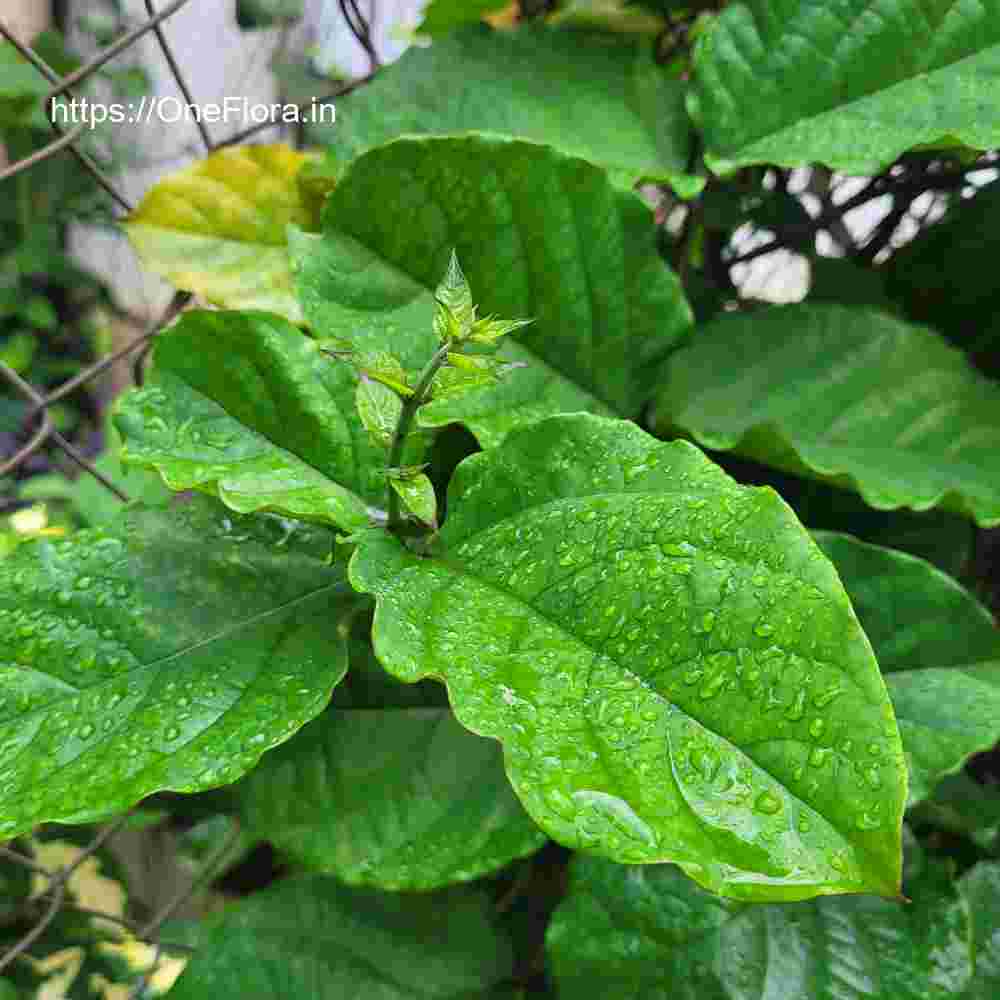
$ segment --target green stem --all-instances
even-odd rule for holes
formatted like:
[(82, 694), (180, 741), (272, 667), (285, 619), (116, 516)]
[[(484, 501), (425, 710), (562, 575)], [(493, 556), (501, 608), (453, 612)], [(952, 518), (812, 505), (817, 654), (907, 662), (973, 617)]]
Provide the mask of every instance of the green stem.
[[(431, 383), (438, 372), (447, 361), (447, 356), (453, 346), (450, 340), (442, 345), (421, 372), (412, 395), (404, 399), (391, 444), (389, 459), (389, 468), (401, 467), (404, 445), (417, 410), (427, 399)], [(403, 526), (403, 519), (400, 512), (400, 502), (397, 492), (390, 486), (388, 492), (388, 530), (396, 532)]]

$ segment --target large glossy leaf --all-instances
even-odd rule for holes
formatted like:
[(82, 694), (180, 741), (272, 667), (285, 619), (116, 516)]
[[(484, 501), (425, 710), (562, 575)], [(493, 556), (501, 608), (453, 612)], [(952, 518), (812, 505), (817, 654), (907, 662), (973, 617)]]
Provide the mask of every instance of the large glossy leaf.
[(499, 745), (476, 737), (457, 723), (447, 708), (352, 710), (331, 708), (284, 746), (266, 756), (260, 766), (235, 789), (246, 826), (307, 869), (334, 874), (344, 882), (394, 890), (425, 890), (480, 877), (540, 847), (546, 837), (525, 813), (505, 777)]
[(912, 320), (934, 326), (958, 346), (966, 350), (981, 369), (996, 377), (1000, 371), (1000, 289), (994, 264), (1000, 254), (1000, 181), (994, 181), (970, 199), (955, 199), (941, 222), (927, 229), (892, 257), (886, 268), (886, 287)]
[(132, 511), (111, 528), (77, 533), (67, 540), (26, 543), (0, 565), (0, 837), (10, 838), (45, 821), (82, 822), (119, 811), (156, 790), (197, 791), (233, 781), (252, 767), (264, 751), (282, 742), (322, 709), (347, 666), (343, 640), (337, 630), (337, 608), (350, 594), (340, 569), (328, 564), (329, 534), (269, 517), (239, 518), (205, 498), (194, 498), (168, 510)]
[(752, 163), (772, 163), (791, 167), (816, 161), (850, 174), (872, 174), (916, 145), (964, 145), (983, 150), (1000, 144), (1000, 120), (995, 112), (1000, 71), (1000, 2), (996, 0), (957, 4), (952, 0), (834, 0), (822, 4), (808, 0), (742, 0), (730, 4), (699, 37), (694, 55), (694, 86), (688, 107), (704, 135), (710, 167), (724, 173)]
[(705, 447), (735, 452), (792, 472), (816, 476), (857, 490), (869, 505), (882, 510), (905, 506), (918, 510), (941, 507), (974, 517), (982, 526), (1000, 525), (1000, 388), (972, 369), (963, 356), (931, 331), (873, 311), (836, 306), (802, 305), (727, 316), (704, 327), (691, 347), (677, 352), (668, 360), (653, 419), (660, 433), (685, 432)]
[(568, 1000), (604, 1000), (768, 1000), (778, 997), (814, 1000), (946, 1000), (989, 1000), (1000, 979), (982, 966), (995, 956), (1000, 914), (988, 894), (1000, 882), (1000, 865), (980, 864), (956, 888), (948, 868), (916, 857), (908, 867), (904, 885), (910, 903), (860, 896), (776, 905), (740, 904), (718, 899), (693, 884), (675, 866), (620, 866), (598, 858), (580, 857), (573, 862), (569, 895), (554, 915), (547, 934), (547, 948), (559, 997)]
[(990, 613), (954, 580), (921, 559), (889, 549), (864, 544), (849, 536), (818, 532), (813, 536), (835, 565), (882, 667), (898, 721), (910, 774), (909, 793), (911, 806), (927, 797), (941, 777), (958, 769), (971, 754), (992, 747), (1000, 738), (1000, 635)]
[(515, 32), (495, 31), (480, 25), (468, 27), (425, 48), (412, 48), (370, 84), (339, 102), (337, 125), (322, 131), (322, 139), (345, 160), (403, 135), (455, 133), (477, 130), (545, 144), (610, 170), (630, 185), (642, 179), (666, 180), (685, 171), (692, 132), (683, 105), (683, 85), (653, 61), (651, 40), (586, 31), (564, 31), (537, 25), (525, 26)]
[(486, 896), (462, 889), (433, 894), (386, 894), (347, 888), (329, 877), (317, 876), (292, 879), (250, 897), (210, 920), (211, 929), (198, 953), (194, 956), (170, 993), (171, 1000), (200, 1000), (220, 989), (242, 1000), (288, 1000), (293, 997), (320, 1000), (485, 1000), (493, 988), (512, 973), (511, 945), (491, 923)]
[(481, 314), (536, 319), (500, 356), (529, 365), (507, 375), (498, 387), (431, 403), (420, 414), (426, 427), (464, 421), (484, 444), (494, 444), (511, 428), (552, 413), (582, 410), (636, 416), (651, 388), (655, 364), (686, 335), (692, 318), (678, 282), (657, 255), (650, 212), (635, 195), (612, 188), (603, 172), (583, 162), (533, 144), (480, 136), (399, 140), (356, 159), (326, 203), (323, 238), (299, 233), (292, 244), (300, 301), (317, 335), (346, 337), (371, 347), (388, 347), (407, 364), (424, 363), (436, 347), (432, 332), (434, 292), (455, 246)]
[(446, 681), (457, 718), (471, 730), (503, 742), (508, 775), (531, 816), (558, 841), (627, 861), (675, 860), (699, 882), (717, 891), (748, 898), (791, 899), (844, 891), (898, 892), (899, 836), (905, 774), (899, 737), (877, 665), (833, 569), (774, 491), (739, 487), (687, 442), (660, 444), (632, 424), (580, 414), (558, 417), (512, 432), (499, 447), (465, 460), (454, 473), (438, 558), (417, 558), (382, 531), (363, 536), (348, 570), (354, 586), (377, 597), (374, 646), (385, 667), (405, 681), (433, 675)]
[(123, 462), (157, 469), (173, 490), (195, 488), (215, 495), (237, 512), (269, 511), (346, 528), (366, 526), (373, 511), (366, 502), (385, 503), (385, 450), (372, 442), (356, 414), (354, 396), (356, 377), (348, 364), (331, 360), (298, 329), (274, 314), (196, 311), (187, 313), (156, 341), (153, 372), (145, 386), (124, 396), (117, 406), (115, 422), (124, 439)]
[(220, 150), (156, 183), (123, 225), (144, 266), (168, 280), (178, 288), (201, 295), (214, 304), (236, 309), (265, 309), (285, 316), (294, 322), (301, 321), (301, 311), (292, 293), (286, 234), (288, 223), (310, 229), (316, 222), (315, 210), (295, 180), (299, 172), (313, 157), (283, 145), (234, 147)]

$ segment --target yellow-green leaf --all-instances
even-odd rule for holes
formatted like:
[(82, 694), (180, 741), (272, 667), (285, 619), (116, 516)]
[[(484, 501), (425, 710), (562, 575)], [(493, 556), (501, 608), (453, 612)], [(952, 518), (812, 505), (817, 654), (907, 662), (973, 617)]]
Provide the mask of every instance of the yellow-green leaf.
[(183, 290), (196, 293), (215, 305), (243, 309), (260, 309), (276, 312), (297, 323), (302, 321), (302, 312), (292, 292), (286, 228), (290, 222), (309, 230), (317, 227), (318, 203), (296, 179), (301, 169), (317, 158), (281, 144), (223, 149), (157, 182), (123, 225), (144, 266)]

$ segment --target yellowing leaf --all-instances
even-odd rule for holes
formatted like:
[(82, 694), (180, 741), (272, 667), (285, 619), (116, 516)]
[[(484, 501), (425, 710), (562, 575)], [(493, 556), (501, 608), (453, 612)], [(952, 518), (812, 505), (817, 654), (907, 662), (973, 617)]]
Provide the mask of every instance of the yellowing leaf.
[(295, 180), (300, 170), (317, 158), (281, 144), (224, 149), (157, 182), (123, 226), (144, 265), (179, 288), (200, 295), (213, 304), (231, 308), (267, 310), (281, 314), (293, 322), (302, 322), (301, 310), (293, 294), (285, 228), (291, 223), (310, 230), (318, 225), (318, 205)]

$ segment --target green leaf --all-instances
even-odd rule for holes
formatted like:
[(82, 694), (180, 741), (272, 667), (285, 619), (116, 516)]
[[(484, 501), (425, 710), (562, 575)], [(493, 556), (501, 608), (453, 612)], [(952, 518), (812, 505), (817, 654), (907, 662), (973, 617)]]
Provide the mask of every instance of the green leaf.
[[(669, 0), (659, 6), (654, 0), (647, 4), (631, 3), (626, 0), (567, 0), (546, 18), (549, 24), (597, 29), (612, 32), (660, 35), (669, 25), (663, 14), (668, 14)], [(696, 3), (678, 3), (673, 4), (688, 13)], [(657, 11), (658, 6), (665, 8)]]
[(152, 374), (143, 388), (128, 393), (117, 403), (116, 424), (125, 441), (121, 459), (126, 463), (157, 469), (171, 490), (198, 489), (216, 496), (237, 512), (270, 511), (349, 529), (368, 525), (372, 511), (365, 502), (385, 503), (384, 450), (371, 441), (355, 411), (355, 377), (349, 365), (329, 360), (318, 344), (275, 314), (191, 311), (157, 339)]
[(813, 536), (836, 566), (858, 616), (874, 648), (892, 699), (909, 768), (909, 806), (926, 799), (942, 776), (956, 771), (972, 753), (991, 748), (1000, 738), (1000, 635), (990, 613), (954, 580), (922, 560), (900, 552), (865, 544), (845, 535), (818, 532)]
[(0, 127), (7, 128), (23, 124), (41, 105), (41, 100), (50, 88), (42, 75), (19, 54), (11, 43), (4, 39), (0, 43)]
[(702, 328), (691, 347), (677, 352), (668, 360), (652, 420), (660, 433), (687, 432), (704, 447), (731, 451), (798, 474), (814, 476), (858, 491), (868, 504), (880, 510), (907, 506), (919, 511), (939, 506), (974, 518), (982, 527), (1000, 523), (1000, 388), (970, 368), (963, 356), (931, 331), (873, 311), (829, 305), (798, 305), (722, 317)]
[(341, 570), (328, 564), (329, 534), (274, 518), (238, 518), (204, 498), (168, 510), (133, 510), (112, 528), (81, 532), (66, 540), (29, 542), (0, 562), (0, 747), (0, 834), (5, 840), (46, 821), (81, 823), (114, 813), (159, 790), (194, 792), (231, 782), (253, 767), (263, 752), (286, 739), (322, 709), (346, 668), (346, 654), (333, 609), (350, 594)]
[(725, 454), (714, 457), (739, 482), (772, 486), (795, 511), (801, 522), (811, 530), (827, 530), (847, 533), (869, 543), (902, 550), (927, 560), (954, 577), (963, 572), (971, 555), (976, 528), (967, 518), (940, 510), (917, 512), (904, 509), (881, 511), (869, 507), (856, 493), (825, 483), (780, 472), (772, 468)]
[(286, 880), (239, 903), (209, 920), (212, 928), (199, 952), (193, 957), (170, 993), (171, 1000), (200, 1000), (221, 986), (242, 1000), (287, 1000), (293, 996), (314, 1000), (462, 1000), (485, 1000), (493, 987), (512, 973), (511, 945), (491, 923), (487, 897), (464, 889), (417, 895), (387, 894), (348, 888), (328, 877), (314, 876)]
[[(29, 867), (12, 861), (4, 856), (0, 861), (0, 917), (5, 928), (9, 923), (17, 920), (18, 910), (32, 894), (32, 872)], [(15, 843), (10, 846), (20, 854), (23, 850), (23, 845)]]
[(345, 711), (333, 707), (304, 729), (284, 747), (266, 755), (261, 765), (234, 789), (243, 819), (250, 830), (308, 869), (333, 874), (343, 881), (391, 890), (424, 890), (481, 877), (542, 846), (546, 837), (523, 811), (504, 774), (500, 747), (493, 741), (479, 739), (460, 726), (446, 708), (421, 708)]
[(426, 9), (417, 30), (422, 35), (436, 36), (445, 34), (455, 29), (481, 20), (484, 15), (500, 11), (510, 5), (510, 0), (431, 0)]
[(993, 264), (1000, 254), (1000, 182), (995, 181), (969, 199), (955, 199), (942, 221), (926, 229), (891, 258), (884, 271), (887, 292), (901, 304), (911, 320), (935, 326), (955, 345), (968, 351), (980, 368), (995, 377), (1000, 376), (998, 353), (1000, 346), (1000, 294)]
[(414, 391), (408, 384), (409, 376), (397, 358), (384, 351), (364, 352), (354, 359), (355, 363), (359, 370), (370, 378), (374, 379), (393, 390), (401, 396), (406, 397), (412, 396)]
[(873, 7), (871, 0), (839, 0), (835, 3), (816, 3), (811, 0), (743, 0), (729, 4), (699, 35), (694, 51), (694, 84), (687, 107), (705, 137), (707, 164), (716, 172), (729, 173), (744, 165), (766, 163), (789, 167), (818, 162), (848, 174), (872, 175), (914, 146), (942, 142), (985, 149), (1000, 145), (1000, 118), (995, 114), (997, 75), (1000, 71), (1000, 3), (996, 0), (957, 5), (950, 0), (896, 0)]
[[(65, 500), (75, 514), (87, 527), (97, 527), (117, 517), (122, 512), (123, 502), (92, 475), (84, 471), (73, 481), (59, 473), (33, 476), (17, 491), (19, 499), (45, 501), (51, 499)], [(123, 467), (119, 456), (122, 446), (121, 439), (111, 419), (105, 419), (103, 429), (106, 450), (93, 462), (96, 469), (111, 481), (125, 490), (130, 500), (148, 506), (166, 506), (173, 496), (156, 473), (141, 469)]]
[(0, 344), (0, 364), (6, 365), (16, 373), (21, 374), (27, 372), (36, 356), (39, 345), (39, 338), (34, 332), (24, 331), (18, 331), (4, 337)]
[(168, 280), (178, 288), (198, 294), (214, 305), (238, 309), (261, 309), (277, 313), (294, 322), (301, 322), (302, 314), (292, 292), (286, 234), (288, 224), (314, 229), (317, 221), (313, 204), (296, 182), (296, 175), (315, 155), (296, 152), (284, 145), (225, 148), (159, 181), (122, 225), (145, 267)]
[[(514, 32), (496, 31), (477, 24), (423, 48), (413, 47), (369, 84), (338, 102), (337, 126), (321, 130), (311, 129), (345, 161), (403, 135), (455, 133), (478, 130), (550, 146), (613, 172), (627, 187), (641, 180), (667, 181), (686, 170), (692, 132), (683, 107), (684, 86), (653, 61), (651, 41), (597, 32), (567, 31), (526, 24)], [(459, 256), (466, 267), (469, 259), (460, 249)]]
[(948, 869), (922, 861), (908, 872), (905, 885), (911, 904), (861, 895), (783, 905), (749, 905), (718, 899), (693, 884), (671, 865), (624, 867), (598, 858), (578, 857), (572, 862), (569, 895), (555, 913), (546, 935), (547, 950), (559, 997), (583, 1000), (614, 997), (618, 1000), (740, 1000), (773, 997), (827, 1000), (865, 997), (874, 1000), (940, 1000), (963, 997), (987, 999), (992, 993), (964, 993), (1000, 927), (1000, 913), (984, 889), (998, 884), (998, 865), (980, 865), (962, 881), (960, 891), (984, 896), (971, 915), (965, 910)]
[[(493, 387), (506, 375), (524, 365), (511, 364), (494, 357), (473, 356), (450, 353), (448, 357), (449, 364), (439, 371), (432, 382), (432, 397), (437, 400), (452, 400), (483, 389)], [(429, 420), (433, 424), (433, 416)]]
[(495, 319), (491, 317), (484, 317), (474, 324), (469, 334), (469, 340), (474, 343), (486, 345), (493, 345), (502, 338), (517, 330), (530, 325), (533, 321), (529, 319), (517, 319), (511, 320)]
[(420, 473), (403, 477), (396, 475), (390, 469), (389, 476), (390, 487), (398, 494), (407, 510), (425, 524), (432, 526), (437, 525), (437, 506), (434, 488), (430, 480), (425, 474)]
[(994, 785), (982, 785), (963, 772), (958, 772), (942, 779), (931, 796), (909, 812), (909, 820), (912, 825), (929, 824), (956, 834), (969, 837), (981, 850), (996, 852), (1000, 844), (1000, 795)]
[(499, 447), (464, 460), (452, 478), (439, 558), (417, 558), (384, 532), (363, 532), (348, 572), (353, 586), (378, 598), (373, 634), (377, 654), (388, 670), (406, 682), (433, 675), (446, 681), (458, 720), (475, 732), (503, 742), (508, 776), (529, 813), (551, 836), (565, 844), (633, 862), (675, 860), (701, 884), (730, 895), (758, 899), (793, 899), (846, 891), (897, 892), (905, 765), (891, 708), (877, 665), (833, 568), (773, 490), (741, 488), (687, 442), (658, 443), (632, 424), (580, 414), (556, 417), (511, 433)]
[(444, 277), (435, 290), (435, 298), (454, 319), (461, 330), (465, 331), (475, 320), (476, 309), (468, 281), (461, 267), (456, 253), (452, 251)]
[(958, 890), (970, 914), (973, 932), (970, 950), (975, 958), (975, 972), (967, 990), (961, 1000), (988, 1000), (996, 995), (1000, 987), (1000, 909), (1000, 863), (980, 863), (965, 874), (958, 882)]
[[(495, 386), (461, 399), (439, 400), (421, 409), (424, 427), (464, 421), (485, 446), (495, 444), (512, 428), (553, 413), (582, 410), (637, 416), (652, 387), (657, 362), (687, 334), (692, 318), (678, 282), (657, 255), (651, 213), (634, 194), (614, 190), (601, 170), (536, 145), (479, 136), (401, 140), (362, 156), (348, 170), (326, 203), (323, 238), (298, 233), (291, 239), (298, 295), (316, 335), (344, 337), (365, 349), (393, 350), (407, 368), (422, 366), (438, 347), (432, 324), (437, 306), (433, 294), (455, 246), (477, 303), (485, 315), (538, 318), (525, 337), (526, 347), (512, 341), (503, 344), (497, 358), (528, 364)], [(371, 212), (372, 204), (391, 204), (392, 211)]]
[(362, 423), (376, 444), (387, 447), (391, 444), (403, 405), (397, 393), (382, 383), (362, 375), (356, 389), (356, 403), (358, 414)]

